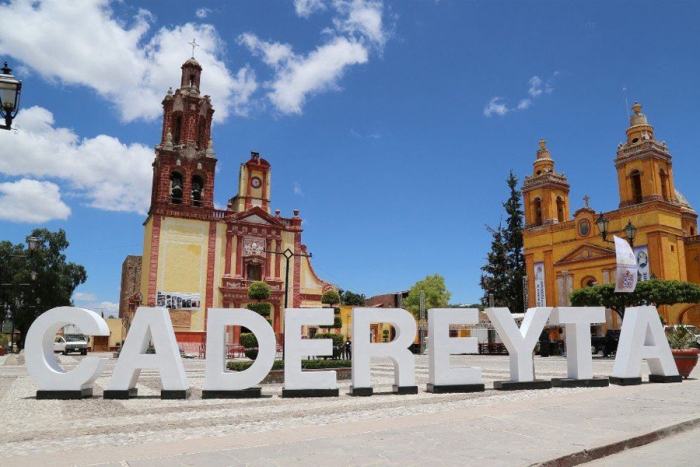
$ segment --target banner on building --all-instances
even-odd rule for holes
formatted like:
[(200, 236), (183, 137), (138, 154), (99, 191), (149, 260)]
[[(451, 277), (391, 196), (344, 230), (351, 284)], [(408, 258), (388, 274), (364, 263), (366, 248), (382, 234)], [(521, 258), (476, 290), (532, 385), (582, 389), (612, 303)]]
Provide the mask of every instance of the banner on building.
[(638, 273), (637, 275), (638, 281), (644, 281), (649, 280), (650, 274), (649, 268), (648, 247), (646, 245), (642, 246), (634, 247), (634, 251), (638, 268)]
[(200, 293), (191, 293), (169, 292), (157, 291), (157, 306), (165, 307), (172, 310), (179, 310), (200, 309)]
[(538, 262), (534, 263), (535, 277), (535, 299), (537, 307), (546, 307), (546, 296), (545, 275), (545, 271), (544, 262)]
[(616, 281), (615, 292), (625, 292), (629, 293), (634, 291), (636, 287), (638, 267), (634, 252), (627, 241), (619, 237), (614, 236), (617, 266), (616, 273)]

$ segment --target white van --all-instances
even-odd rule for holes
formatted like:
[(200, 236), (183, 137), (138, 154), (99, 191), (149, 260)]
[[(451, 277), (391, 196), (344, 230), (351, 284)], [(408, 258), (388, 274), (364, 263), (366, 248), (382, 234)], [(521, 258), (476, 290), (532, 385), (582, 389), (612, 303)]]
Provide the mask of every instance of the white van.
[(74, 334), (76, 335), (56, 335), (54, 342), (54, 352), (59, 352), (66, 356), (70, 352), (79, 352), (83, 355), (87, 355), (88, 345), (88, 341), (85, 335)]

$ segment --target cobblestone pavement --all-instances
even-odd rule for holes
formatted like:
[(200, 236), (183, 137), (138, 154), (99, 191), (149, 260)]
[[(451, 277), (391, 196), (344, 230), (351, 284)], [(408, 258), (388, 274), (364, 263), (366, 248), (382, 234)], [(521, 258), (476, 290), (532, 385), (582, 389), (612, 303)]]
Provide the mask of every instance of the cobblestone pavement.
[[(200, 360), (183, 360), (193, 395), (187, 400), (160, 400), (160, 381), (157, 371), (143, 371), (138, 384), (140, 397), (126, 401), (101, 399), (116, 360), (110, 359), (108, 370), (96, 381), (94, 398), (76, 401), (36, 401), (36, 386), (28, 375), (21, 356), (0, 357), (0, 409), (4, 425), (0, 441), (0, 465), (130, 465), (327, 465), (414, 465), (424, 463), (433, 449), (435, 465), (455, 465), (457, 461), (490, 459), (489, 465), (523, 465), (553, 459), (577, 447), (546, 446), (546, 439), (568, 430), (576, 434), (576, 423), (586, 424), (600, 442), (635, 430), (626, 425), (613, 432), (609, 423), (621, 424), (626, 400), (635, 400), (635, 411), (663, 403), (663, 394), (673, 392), (674, 410), (660, 413), (657, 425), (700, 416), (700, 387), (695, 380), (673, 385), (650, 385), (588, 389), (558, 389), (504, 392), (491, 390), (493, 380), (509, 380), (508, 358), (504, 356), (453, 356), (453, 365), (481, 367), (487, 392), (467, 394), (432, 394), (424, 392), (428, 377), (427, 356), (415, 358), (419, 395), (401, 396), (390, 394), (394, 368), (389, 360), (373, 360), (372, 377), (375, 393), (374, 397), (352, 397), (347, 394), (351, 381), (339, 381), (340, 398), (281, 399), (282, 384), (264, 385), (262, 399), (242, 400), (201, 399), (205, 363)], [(567, 369), (564, 357), (535, 358), (536, 378), (564, 377)], [(607, 376), (611, 373), (613, 360), (594, 357), (594, 375)], [(518, 450), (534, 443), (540, 452), (522, 458), (522, 463), (511, 463)], [(440, 446), (446, 440), (460, 443), (459, 438), (482, 440), (475, 444), (467, 443), (462, 451), (453, 453), (451, 445)], [(65, 369), (73, 368), (82, 357), (56, 356)], [(564, 413), (569, 401), (577, 401), (586, 413)], [(642, 433), (652, 418), (637, 416), (635, 429)], [(679, 401), (695, 398), (694, 406), (683, 407)], [(602, 418), (600, 430), (590, 425), (596, 417)], [(540, 414), (517, 416), (525, 410), (538, 410)], [(538, 416), (545, 417), (538, 423), (529, 418)]]

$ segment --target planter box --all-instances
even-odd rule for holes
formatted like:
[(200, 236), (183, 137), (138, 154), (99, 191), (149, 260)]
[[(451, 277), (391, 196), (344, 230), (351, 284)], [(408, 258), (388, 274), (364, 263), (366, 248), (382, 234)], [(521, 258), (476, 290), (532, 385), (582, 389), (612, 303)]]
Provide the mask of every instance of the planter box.
[(692, 348), (690, 349), (672, 349), (672, 353), (679, 373), (683, 378), (688, 378), (697, 363), (700, 350), (696, 348)]

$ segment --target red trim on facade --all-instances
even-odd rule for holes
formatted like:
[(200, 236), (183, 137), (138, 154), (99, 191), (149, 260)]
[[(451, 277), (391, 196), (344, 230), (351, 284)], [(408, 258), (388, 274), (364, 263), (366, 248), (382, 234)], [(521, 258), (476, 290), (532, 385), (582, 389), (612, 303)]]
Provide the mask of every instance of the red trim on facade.
[(207, 268), (206, 293), (206, 303), (204, 313), (204, 327), (206, 330), (208, 317), (208, 308), (213, 307), (214, 289), (214, 283), (216, 260), (216, 240), (217, 222), (210, 222), (209, 228)]
[(175, 331), (175, 334), (177, 342), (194, 342), (198, 343), (206, 341), (206, 332), (202, 331)]
[[(301, 306), (301, 262), (304, 258), (296, 256), (294, 261), (293, 282), (293, 300), (292, 302), (294, 307), (297, 308)], [(301, 241), (301, 232), (296, 232), (294, 238), (294, 254), (302, 254)]]
[(155, 306), (156, 302), (157, 275), (158, 271), (159, 247), (161, 224), (161, 216), (153, 216), (153, 224), (151, 234), (151, 247), (149, 263), (148, 289), (147, 300), (148, 306)]
[(239, 233), (237, 236), (236, 263), (236, 277), (242, 277), (242, 244), (243, 238)]
[(226, 234), (226, 239), (225, 260), (224, 258), (225, 264), (225, 276), (230, 276), (231, 272), (232, 248), (232, 234), (228, 232)]

